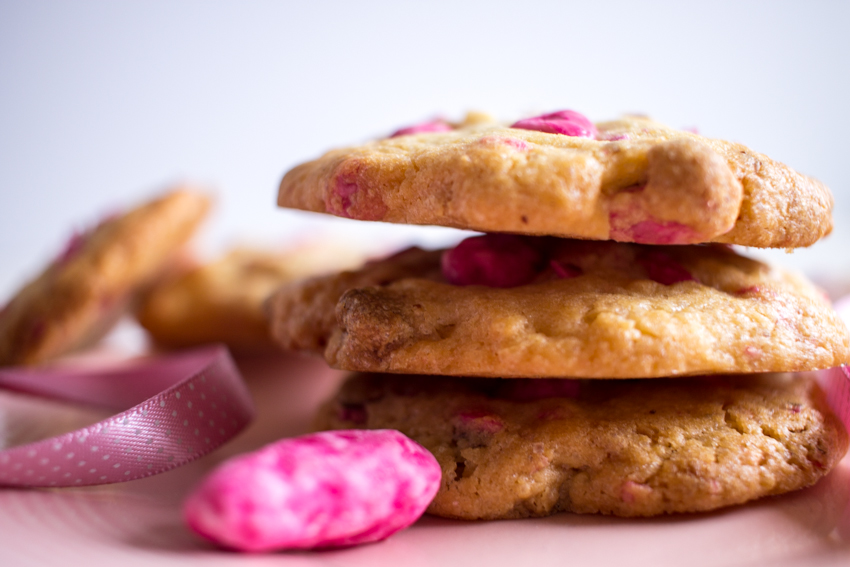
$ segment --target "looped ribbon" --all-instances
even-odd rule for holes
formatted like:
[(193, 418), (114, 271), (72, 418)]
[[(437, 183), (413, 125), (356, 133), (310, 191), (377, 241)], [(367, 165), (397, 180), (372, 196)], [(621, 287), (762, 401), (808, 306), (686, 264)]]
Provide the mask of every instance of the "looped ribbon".
[(138, 360), (102, 368), (88, 369), (48, 368), (44, 369), (0, 368), (0, 387), (43, 396), (100, 406), (116, 410), (128, 409), (95, 424), (58, 436), (0, 451), (0, 485), (26, 487), (66, 487), (117, 483), (150, 476), (171, 470), (209, 453), (236, 435), (253, 419), (254, 407), (252, 399), (226, 348), (215, 346), (179, 354)]

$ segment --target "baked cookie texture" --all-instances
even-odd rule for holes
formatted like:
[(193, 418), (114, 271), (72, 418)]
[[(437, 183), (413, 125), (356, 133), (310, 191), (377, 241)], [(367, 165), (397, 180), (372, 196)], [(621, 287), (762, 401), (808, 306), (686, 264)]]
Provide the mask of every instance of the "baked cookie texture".
[(347, 248), (316, 243), (279, 251), (250, 248), (236, 248), (219, 260), (189, 270), (158, 282), (145, 293), (136, 312), (137, 319), (159, 345), (174, 348), (185, 347), (221, 341), (239, 352), (272, 350), (274, 346), (263, 309), (263, 301), (281, 284), (292, 280), (352, 267), (362, 262), (362, 254)]
[(847, 449), (848, 437), (839, 420), (831, 411), (812, 376), (769, 375), (642, 381), (494, 380), (366, 374), (353, 376), (333, 399), (324, 405), (317, 418), (318, 429), (397, 429), (432, 451), (443, 469), (442, 486), (427, 512), (440, 516), (464, 519), (498, 519), (548, 515), (562, 511), (637, 516), (706, 511), (812, 485), (838, 462)]
[(282, 347), (322, 353), (333, 368), (361, 371), (505, 378), (544, 377), (623, 378), (663, 377), (703, 374), (802, 371), (835, 366), (850, 361), (850, 340), (847, 329), (818, 289), (803, 279), (742, 256), (722, 245), (668, 247), (531, 237), (507, 237), (518, 239), (539, 253), (539, 263), (529, 283), (510, 287), (447, 284), (444, 273), (447, 252), (413, 249), (355, 271), (293, 283), (278, 290), (268, 302), (273, 335)]
[(278, 205), (363, 220), (445, 226), (487, 232), (502, 232), (657, 244), (728, 243), (758, 247), (796, 248), (810, 245), (831, 232), (832, 195), (824, 185), (740, 144), (704, 138), (696, 134), (672, 129), (646, 118), (630, 117), (595, 125), (592, 137), (567, 135), (507, 127), (477, 118), (455, 128), (401, 135), (353, 147), (330, 151), (320, 158), (293, 168), (281, 181)]
[(196, 189), (179, 187), (126, 213), (108, 218), (89, 231), (74, 235), (60, 255), (34, 280), (21, 289), (0, 312), (0, 365), (33, 364), (42, 362), (89, 344), (101, 336), (124, 311), (145, 285), (149, 284), (194, 232), (210, 207), (210, 198)]
[(372, 286), (385, 286), (404, 278), (420, 278), (438, 281), (442, 280), (438, 253), (428, 252), (415, 247), (381, 260), (367, 262), (361, 269), (307, 279), (282, 285), (269, 297), (266, 306), (269, 326), (273, 338), (278, 345), (287, 350), (307, 351), (323, 355), (331, 337), (338, 329), (336, 306), (341, 296), (349, 290)]

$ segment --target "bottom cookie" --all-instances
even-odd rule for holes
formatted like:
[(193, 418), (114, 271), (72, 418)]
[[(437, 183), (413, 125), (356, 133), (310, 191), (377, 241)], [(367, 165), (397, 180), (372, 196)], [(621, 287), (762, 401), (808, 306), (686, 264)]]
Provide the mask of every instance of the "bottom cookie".
[(429, 449), (440, 463), (443, 474), (441, 488), (427, 512), (458, 519), (500, 519), (547, 515), (562, 511), (638, 516), (711, 510), (809, 486), (826, 474), (846, 452), (849, 438), (813, 378), (800, 373), (642, 380), (475, 379), (379, 374), (354, 374), (319, 412), (316, 425), (320, 429), (397, 429)]

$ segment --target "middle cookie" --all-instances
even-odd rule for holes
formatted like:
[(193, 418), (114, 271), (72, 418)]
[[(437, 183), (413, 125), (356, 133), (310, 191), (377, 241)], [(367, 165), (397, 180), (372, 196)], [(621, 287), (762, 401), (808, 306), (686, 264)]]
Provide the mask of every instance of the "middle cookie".
[(472, 237), (448, 252), (412, 249), (351, 272), (294, 283), (281, 288), (268, 302), (273, 335), (281, 347), (322, 353), (335, 368), (361, 371), (512, 378), (521, 377), (637, 378), (700, 374), (798, 371), (832, 367), (850, 361), (850, 340), (847, 329), (817, 288), (800, 278), (744, 257), (721, 245), (667, 247), (506, 235)]

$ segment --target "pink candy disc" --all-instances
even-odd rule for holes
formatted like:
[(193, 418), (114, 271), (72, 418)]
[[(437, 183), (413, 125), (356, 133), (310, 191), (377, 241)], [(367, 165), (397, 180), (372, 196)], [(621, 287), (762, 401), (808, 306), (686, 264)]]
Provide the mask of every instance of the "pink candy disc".
[(488, 234), (466, 239), (454, 248), (446, 251), (442, 257), (442, 272), (448, 282), (455, 285), (480, 285), (505, 288), (518, 286), (531, 282), (539, 271), (543, 255), (522, 237), (513, 235), (499, 234)]
[(546, 133), (560, 134), (568, 136), (594, 138), (598, 132), (594, 124), (582, 114), (571, 110), (560, 111), (520, 120), (513, 124), (511, 128), (539, 131)]
[(441, 469), (435, 458), (424, 448), (395, 430), (353, 430), (324, 432), (279, 441), (254, 452), (231, 459), (213, 471), (189, 497), (184, 505), (184, 517), (191, 528), (204, 537), (225, 547), (245, 551), (260, 551), (340, 547), (379, 541), (410, 525), (424, 513), (440, 486)]
[(253, 418), (253, 402), (226, 349), (222, 347), (211, 347), (174, 355), (132, 361), (121, 365), (90, 369), (53, 367), (41, 368), (0, 368), (0, 387), (44, 396), (116, 409), (131, 408), (94, 425), (59, 436), (0, 451), (0, 485), (27, 487), (61, 487), (106, 484), (139, 479), (171, 470), (209, 453), (239, 433)]

